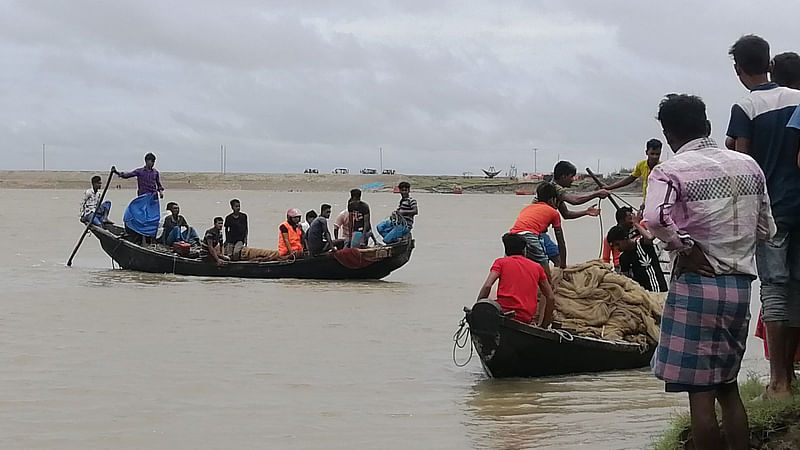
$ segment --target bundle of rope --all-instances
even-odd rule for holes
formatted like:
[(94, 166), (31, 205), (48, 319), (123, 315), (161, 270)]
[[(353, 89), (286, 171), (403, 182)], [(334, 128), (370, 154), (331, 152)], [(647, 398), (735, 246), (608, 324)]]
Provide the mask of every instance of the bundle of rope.
[(581, 264), (570, 266), (562, 270), (558, 268), (552, 269), (552, 279), (555, 295), (555, 320), (561, 323), (562, 327), (571, 331), (578, 335), (612, 340), (623, 340), (645, 345), (655, 344), (659, 338), (659, 325), (666, 293), (651, 293), (626, 276), (615, 273), (607, 264), (599, 260), (593, 260)]

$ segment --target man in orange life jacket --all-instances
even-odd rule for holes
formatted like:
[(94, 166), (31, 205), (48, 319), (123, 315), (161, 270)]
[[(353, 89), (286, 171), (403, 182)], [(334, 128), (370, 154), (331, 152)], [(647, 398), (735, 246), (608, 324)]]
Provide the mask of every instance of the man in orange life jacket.
[(286, 256), (291, 255), (297, 257), (302, 257), (304, 249), (302, 237), (303, 233), (300, 223), (302, 212), (295, 208), (287, 210), (287, 220), (279, 226), (280, 233), (278, 246), (280, 256)]

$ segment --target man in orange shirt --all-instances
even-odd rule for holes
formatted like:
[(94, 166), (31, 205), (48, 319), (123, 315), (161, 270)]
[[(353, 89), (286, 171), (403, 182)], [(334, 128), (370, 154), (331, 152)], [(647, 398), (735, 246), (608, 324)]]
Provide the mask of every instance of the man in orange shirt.
[(499, 280), (497, 292), (497, 302), (502, 308), (504, 312), (515, 312), (514, 319), (524, 323), (531, 323), (537, 311), (538, 303), (538, 289), (542, 290), (546, 302), (544, 311), (540, 314), (536, 326), (547, 327), (552, 321), (554, 306), (554, 296), (553, 291), (542, 266), (526, 258), (527, 246), (526, 240), (518, 234), (506, 233), (502, 238), (505, 249), (506, 257), (497, 259), (492, 266), (488, 276), (478, 295), (478, 300), (488, 298), (493, 284)]
[(561, 217), (557, 209), (559, 202), (556, 189), (551, 183), (543, 182), (537, 188), (537, 202), (523, 208), (509, 233), (520, 235), (527, 242), (526, 253), (528, 258), (540, 264), (547, 274), (547, 278), (551, 280), (548, 258), (541, 235), (551, 226), (553, 227), (559, 250), (559, 266), (562, 268), (566, 267), (567, 251), (561, 225)]

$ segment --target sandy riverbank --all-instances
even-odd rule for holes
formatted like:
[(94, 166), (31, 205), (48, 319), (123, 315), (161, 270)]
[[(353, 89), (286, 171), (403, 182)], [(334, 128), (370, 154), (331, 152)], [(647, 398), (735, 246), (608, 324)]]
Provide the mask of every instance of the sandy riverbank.
[[(243, 190), (328, 192), (335, 191), (347, 191), (352, 188), (378, 183), (384, 183), (380, 190), (390, 190), (401, 181), (409, 181), (414, 191), (448, 193), (460, 187), (466, 193), (513, 193), (518, 190), (533, 191), (538, 182), (497, 178), (491, 179), (474, 177), (470, 178), (454, 176), (384, 175), (285, 174), (273, 174), (161, 172), (162, 182), (167, 189), (194, 190)], [(0, 189), (84, 189), (89, 186), (89, 180), (94, 175), (101, 175), (105, 181), (108, 173), (81, 171), (0, 171)], [(135, 179), (122, 180), (116, 176), (112, 180), (112, 188), (134, 189), (136, 185)], [(577, 191), (593, 189), (595, 185), (589, 180), (579, 180), (574, 186)]]

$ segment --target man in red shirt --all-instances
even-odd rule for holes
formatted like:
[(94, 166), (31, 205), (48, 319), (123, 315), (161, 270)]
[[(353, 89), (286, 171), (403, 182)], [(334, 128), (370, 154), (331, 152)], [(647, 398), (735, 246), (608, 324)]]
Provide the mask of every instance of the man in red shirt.
[(554, 296), (553, 291), (542, 266), (534, 262), (526, 257), (526, 242), (525, 238), (517, 234), (508, 233), (502, 236), (506, 257), (497, 259), (492, 266), (488, 276), (478, 295), (478, 300), (488, 298), (492, 287), (498, 279), (497, 302), (505, 312), (515, 311), (514, 319), (524, 323), (531, 323), (537, 311), (537, 301), (538, 289), (541, 288), (546, 301), (545, 309), (539, 316), (537, 326), (546, 327), (552, 322), (554, 307)]

